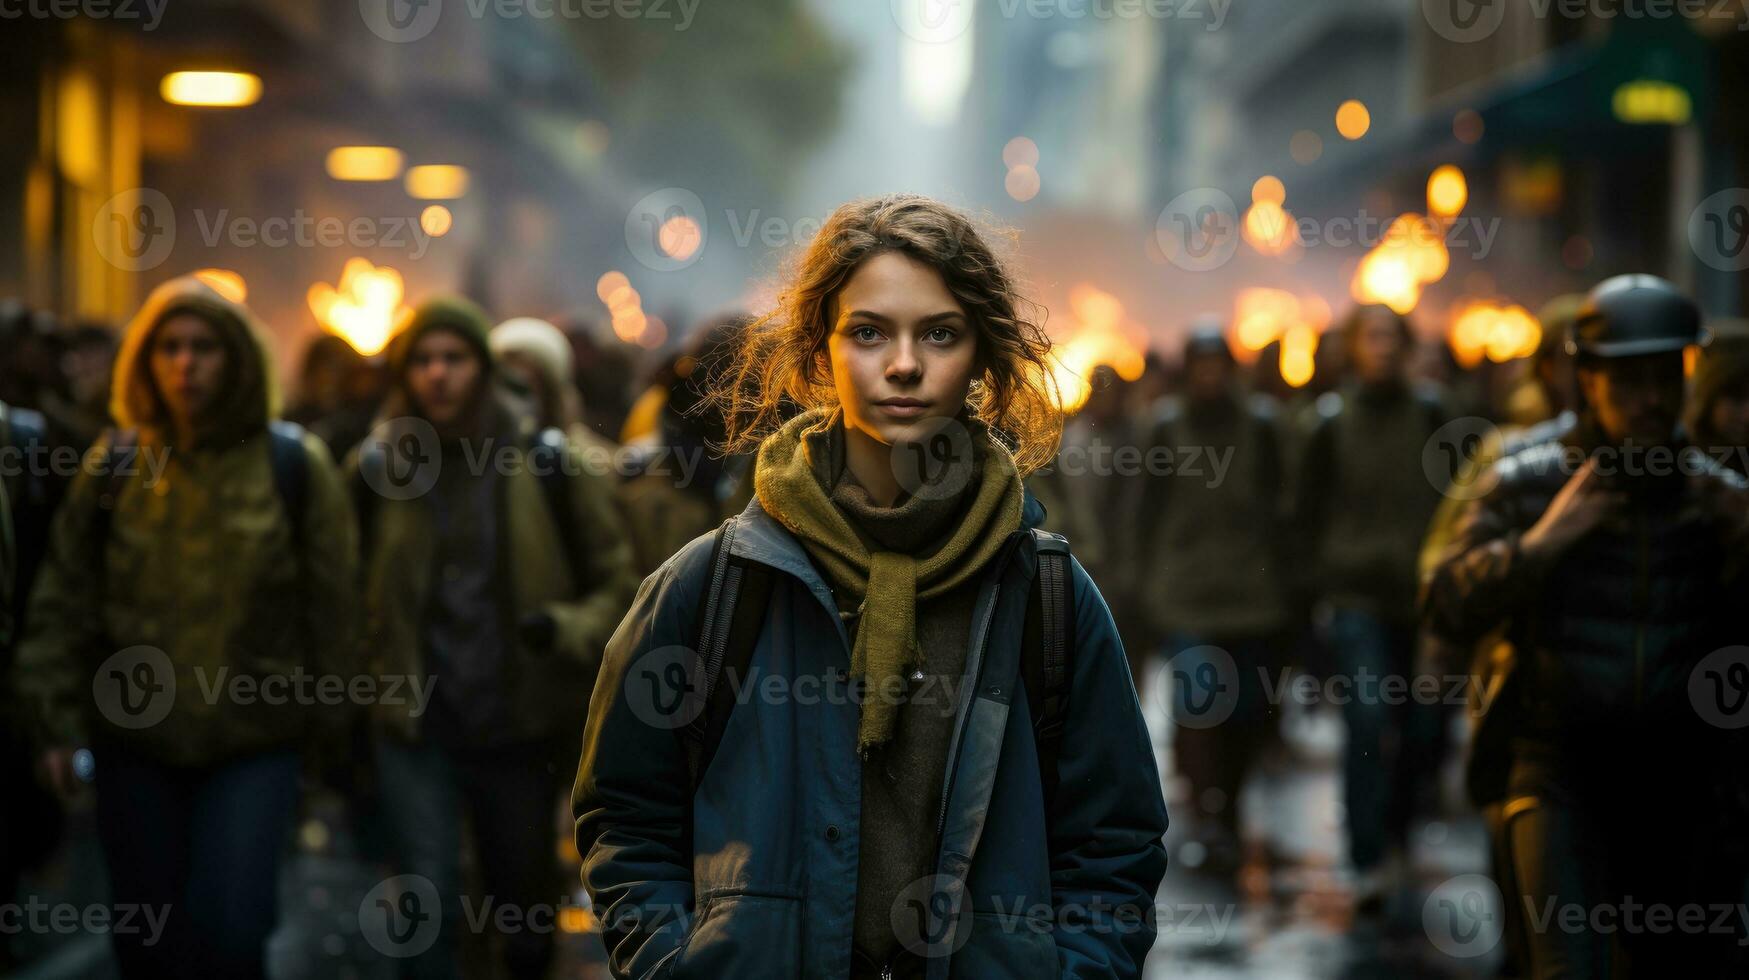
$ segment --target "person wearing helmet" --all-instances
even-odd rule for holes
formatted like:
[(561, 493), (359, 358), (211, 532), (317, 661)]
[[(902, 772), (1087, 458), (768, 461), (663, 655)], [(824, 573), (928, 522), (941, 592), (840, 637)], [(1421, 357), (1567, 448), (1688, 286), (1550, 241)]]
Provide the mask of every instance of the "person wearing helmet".
[[(1522, 427), (1506, 424), (1498, 428), (1490, 426), (1441, 501), (1422, 544), (1419, 563), (1422, 582), (1428, 581), (1451, 546), (1454, 534), (1471, 497), (1466, 488), (1487, 486), (1481, 482), (1499, 459), (1538, 444), (1556, 443), (1574, 429), (1578, 420), (1571, 407), (1572, 365), (1565, 349), (1567, 330), (1586, 300), (1584, 294), (1560, 294), (1543, 305), (1536, 314), (1543, 334), (1526, 383), (1508, 399), (1507, 417), (1540, 419)], [(1504, 791), (1510, 765), (1506, 732), (1487, 711), (1497, 699), (1478, 696), (1469, 698), (1470, 739), (1465, 761), (1465, 786), (1471, 803), (1480, 810), (1490, 843), (1490, 873), (1504, 891), (1515, 883), (1504, 819)], [(1449, 673), (1469, 672), (1476, 692), (1496, 690), (1515, 665), (1512, 647), (1493, 633), (1476, 644), (1452, 644), (1426, 630), (1422, 641), (1430, 659)], [(1518, 976), (1528, 972), (1527, 925), (1522, 908), (1509, 906), (1504, 921), (1505, 962), (1502, 975)]]
[(1424, 610), (1429, 627), (1452, 640), (1472, 642), (1499, 628), (1517, 652), (1516, 682), (1489, 714), (1509, 713), (1511, 757), (1504, 811), (1519, 888), (1506, 901), (1523, 905), (1532, 923), (1528, 940), (1534, 977), (1650, 975), (1652, 969), (1684, 976), (1718, 976), (1734, 952), (1740, 920), (1693, 929), (1669, 926), (1689, 906), (1734, 908), (1743, 884), (1741, 864), (1729, 857), (1746, 824), (1719, 769), (1745, 757), (1730, 724), (1748, 707), (1704, 696), (1707, 671), (1727, 677), (1746, 632), (1739, 615), (1744, 583), (1734, 567), (1745, 541), (1746, 482), (1682, 441), (1683, 351), (1700, 340), (1700, 311), (1669, 282), (1647, 275), (1608, 279), (1592, 291), (1570, 327), (1566, 349), (1575, 358), (1578, 425), (1561, 440), (1529, 446), (1498, 461), (1486, 477), (1492, 488), (1470, 504), (1428, 585)]

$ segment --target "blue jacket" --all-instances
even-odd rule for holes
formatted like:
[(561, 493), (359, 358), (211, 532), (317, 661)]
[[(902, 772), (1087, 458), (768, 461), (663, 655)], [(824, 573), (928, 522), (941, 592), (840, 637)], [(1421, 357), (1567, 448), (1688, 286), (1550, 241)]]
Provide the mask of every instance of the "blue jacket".
[[(664, 696), (693, 664), (701, 595), (709, 588), (711, 535), (695, 539), (648, 577), (608, 646), (591, 705), (572, 806), (584, 873), (618, 977), (848, 977), (851, 968), (859, 841), (861, 767), (855, 751), (860, 707), (845, 691), (850, 645), (829, 588), (799, 543), (754, 500), (739, 517), (731, 553), (776, 569), (767, 615), (720, 745), (693, 798), (679, 729), (688, 719), (679, 699)], [(984, 574), (974, 612), (966, 675), (976, 682), (962, 684), (945, 790), (937, 874), (906, 889), (893, 918), (905, 946), (930, 957), (929, 977), (1138, 977), (1156, 934), (1152, 905), (1167, 862), (1162, 840), (1168, 822), (1158, 774), (1120, 638), (1100, 593), (1078, 562), (1072, 563), (1076, 628), (1072, 683), (1053, 811), (1046, 820), (1031, 719), (1018, 676), (1025, 614), (1036, 564), (1033, 536), (1023, 528)], [(1043, 515), (1029, 496), (1028, 524)]]

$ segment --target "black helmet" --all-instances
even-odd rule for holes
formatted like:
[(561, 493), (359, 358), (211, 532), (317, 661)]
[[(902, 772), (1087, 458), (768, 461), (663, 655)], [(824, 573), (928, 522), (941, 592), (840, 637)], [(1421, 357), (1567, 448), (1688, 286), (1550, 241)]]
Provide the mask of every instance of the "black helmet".
[(1593, 287), (1569, 328), (1566, 349), (1573, 356), (1613, 358), (1677, 351), (1701, 341), (1701, 316), (1698, 307), (1667, 280), (1644, 273), (1615, 276)]

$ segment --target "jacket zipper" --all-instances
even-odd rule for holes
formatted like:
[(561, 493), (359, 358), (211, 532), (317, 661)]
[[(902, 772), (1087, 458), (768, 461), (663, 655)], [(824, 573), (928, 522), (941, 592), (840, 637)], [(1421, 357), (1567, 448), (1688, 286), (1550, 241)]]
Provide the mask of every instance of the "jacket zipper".
[[(984, 611), (978, 619), (978, 630), (971, 636), (977, 638), (972, 641), (971, 648), (980, 651), (988, 638), (989, 623), (995, 616), (995, 601), (1002, 590), (1002, 586), (998, 586), (990, 594), (990, 602), (986, 602)], [(936, 841), (941, 840), (941, 833), (948, 825), (948, 791), (953, 785), (953, 761), (948, 759), (948, 773), (941, 783), (941, 811), (936, 817)], [(978, 698), (978, 683), (971, 681), (972, 698)], [(965, 725), (965, 712), (960, 717), (955, 729)], [(953, 742), (958, 745), (958, 731)], [(984, 666), (979, 657), (979, 669)]]
[[(970, 668), (976, 666), (981, 673), (982, 665), (982, 652), (987, 641), (987, 634), (1001, 591), (1001, 579), (1005, 565), (1010, 557), (1010, 549), (1005, 549), (998, 554), (998, 563), (995, 568), (997, 578), (988, 600), (982, 608), (968, 648), (968, 704), (976, 698), (977, 681)], [(957, 720), (943, 783), (937, 825), (937, 843), (944, 830), (955, 766), (955, 759), (969, 710), (962, 710)], [(973, 653), (978, 654), (974, 664)]]

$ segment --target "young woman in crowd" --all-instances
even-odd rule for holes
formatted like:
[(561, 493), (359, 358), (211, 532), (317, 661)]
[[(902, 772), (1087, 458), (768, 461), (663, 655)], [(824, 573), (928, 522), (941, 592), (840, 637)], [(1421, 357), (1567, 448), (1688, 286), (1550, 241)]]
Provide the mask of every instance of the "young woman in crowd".
[(1121, 642), (1099, 590), (1053, 537), (1032, 531), (1043, 515), (1021, 478), (1053, 456), (1063, 423), (1049, 387), (1049, 343), (983, 235), (961, 213), (930, 199), (904, 194), (842, 205), (801, 256), (774, 312), (753, 324), (716, 398), (727, 414), (728, 451), (756, 451), (755, 499), (717, 533), (695, 539), (648, 577), (608, 646), (590, 710), (574, 797), (578, 846), (617, 974), (632, 976), (1138, 976), (1155, 932), (1150, 910), (1165, 867), (1166, 808)]

